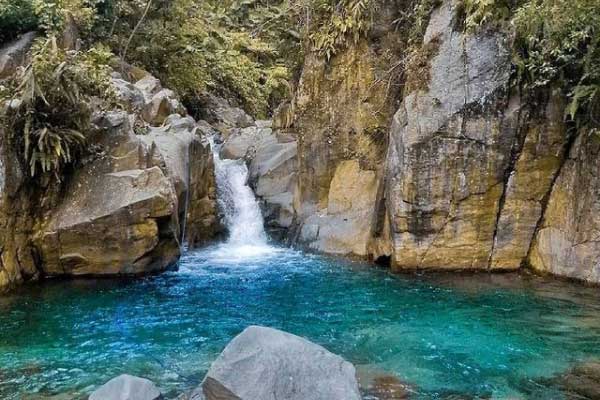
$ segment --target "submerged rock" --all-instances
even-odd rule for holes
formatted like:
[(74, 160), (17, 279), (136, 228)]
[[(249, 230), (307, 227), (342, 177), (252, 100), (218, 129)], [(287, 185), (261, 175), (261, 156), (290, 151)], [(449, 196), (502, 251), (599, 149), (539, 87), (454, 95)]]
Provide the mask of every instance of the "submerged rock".
[(200, 387), (190, 397), (195, 400), (274, 400), (278, 399), (293, 400), (357, 400), (361, 399), (353, 365), (317, 345), (297, 336), (270, 328), (251, 326), (231, 341), (211, 367)]
[(367, 366), (359, 369), (358, 374), (359, 383), (367, 400), (405, 400), (410, 399), (412, 393), (414, 393), (414, 389), (409, 385), (403, 382), (395, 376), (387, 374), (383, 371), (374, 370), (369, 366)]
[(162, 395), (154, 383), (147, 379), (137, 377), (125, 374), (123, 374), (111, 380), (96, 390), (89, 396), (89, 400), (157, 400), (162, 399)]

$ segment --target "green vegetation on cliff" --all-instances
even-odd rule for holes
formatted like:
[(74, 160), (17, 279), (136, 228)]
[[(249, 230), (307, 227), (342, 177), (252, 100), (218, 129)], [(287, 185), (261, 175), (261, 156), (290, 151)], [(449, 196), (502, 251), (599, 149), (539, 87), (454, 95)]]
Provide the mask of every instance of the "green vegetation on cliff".
[(596, 0), (575, 0), (569, 1), (551, 0), (537, 1), (528, 2), (518, 9), (513, 20), (517, 32), (516, 53), (516, 63), (521, 77), (527, 88), (535, 88), (555, 84), (562, 85), (570, 101), (566, 117), (575, 121), (579, 125), (600, 126), (600, 2)]
[(98, 31), (102, 33), (98, 39), (107, 42), (114, 52), (129, 62), (149, 70), (171, 87), (178, 91), (188, 106), (194, 107), (197, 100), (205, 92), (214, 92), (238, 102), (251, 113), (265, 118), (283, 98), (289, 95), (288, 83), (292, 66), (283, 53), (297, 53), (295, 38), (287, 32), (287, 15), (283, 13), (282, 4), (254, 1), (209, 1), (177, 0), (170, 2), (150, 1), (146, 3), (124, 0), (115, 0), (110, 7), (105, 9)]
[(86, 51), (66, 51), (58, 46), (55, 36), (43, 41), (38, 42), (33, 50), (34, 56), (29, 66), (19, 72), (13, 81), (12, 96), (8, 112), (1, 117), (9, 142), (27, 165), (32, 177), (53, 173), (59, 180), (64, 167), (77, 161), (86, 148), (86, 140), (92, 130), (91, 123), (92, 103), (111, 98), (112, 94), (109, 77), (109, 69), (110, 53), (98, 48), (91, 48)]
[[(306, 52), (315, 52), (329, 60), (347, 46), (370, 34), (380, 21), (374, 17), (378, 9), (390, 6), (382, 0), (228, 0), (222, 1), (172, 0), (0, 0), (0, 41), (7, 41), (27, 30), (35, 29), (50, 34), (57, 34), (74, 25), (85, 49), (100, 43), (126, 62), (147, 70), (178, 92), (192, 111), (202, 105), (203, 94), (212, 92), (230, 99), (258, 117), (269, 116), (281, 101), (290, 97)], [(600, 67), (598, 44), (600, 33), (600, 3), (595, 0), (462, 0), (462, 11), (457, 25), (458, 29), (474, 30), (506, 27), (515, 31), (515, 68), (525, 89), (531, 90), (543, 86), (561, 84), (570, 100), (568, 117), (583, 124), (597, 123)], [(406, 0), (393, 3), (398, 15), (393, 24), (406, 51), (398, 66), (389, 66), (398, 75), (408, 68), (417, 68), (431, 51), (420, 53), (420, 46), (429, 15), (441, 0)]]
[(525, 90), (530, 92), (543, 87), (555, 86), (562, 87), (569, 102), (565, 117), (568, 121), (572, 121), (579, 127), (600, 127), (600, 1), (594, 0), (463, 0), (466, 29), (473, 31), (491, 26), (506, 25), (515, 32), (514, 61), (519, 82)]

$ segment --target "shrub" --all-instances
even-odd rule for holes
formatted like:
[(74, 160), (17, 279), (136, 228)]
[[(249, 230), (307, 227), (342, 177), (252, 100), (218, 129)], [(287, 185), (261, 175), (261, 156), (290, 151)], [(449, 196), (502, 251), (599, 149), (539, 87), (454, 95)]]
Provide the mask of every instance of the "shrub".
[(567, 111), (566, 119), (575, 121), (579, 125), (589, 125), (600, 126), (600, 3), (596, 0), (574, 0), (567, 2), (559, 0), (530, 0), (517, 11), (514, 19), (517, 35), (515, 63), (522, 83), (528, 88), (533, 89), (550, 85), (559, 85), (563, 87), (570, 101)]
[(37, 17), (31, 0), (0, 0), (0, 43), (2, 43), (16, 38), (19, 34), (36, 29), (38, 25)]
[(362, 35), (366, 34), (371, 28), (376, 4), (375, 0), (343, 0), (339, 1), (330, 1), (323, 3), (315, 1), (312, 6), (318, 15), (325, 15), (312, 23), (318, 27), (315, 31), (309, 34), (309, 38), (312, 48), (329, 59), (350, 42), (356, 43)]
[(58, 47), (55, 38), (51, 37), (45, 41), (36, 43), (31, 63), (14, 78), (11, 105), (3, 117), (9, 142), (14, 148), (28, 167), (32, 177), (53, 174), (60, 180), (62, 168), (73, 163), (85, 152), (86, 139), (91, 130), (92, 96), (107, 100), (112, 97), (108, 65), (111, 55), (102, 49), (94, 48), (84, 52), (66, 52)]
[[(168, 4), (152, 4), (145, 21), (134, 36), (127, 52), (128, 61), (146, 68), (169, 86), (178, 91), (188, 105), (204, 91), (210, 91), (237, 101), (249, 112), (259, 117), (266, 117), (283, 98), (288, 95), (286, 82), (290, 77), (292, 67), (285, 62), (284, 48), (283, 29), (285, 13), (278, 11), (283, 5), (263, 5), (258, 2), (232, 2), (230, 7), (219, 2), (197, 2), (189, 0), (176, 0)], [(127, 37), (143, 15), (143, 10), (133, 5), (129, 8), (121, 8), (122, 12), (132, 12), (136, 17), (119, 18), (113, 34), (108, 40), (115, 52), (121, 55), (126, 44), (123, 38)]]

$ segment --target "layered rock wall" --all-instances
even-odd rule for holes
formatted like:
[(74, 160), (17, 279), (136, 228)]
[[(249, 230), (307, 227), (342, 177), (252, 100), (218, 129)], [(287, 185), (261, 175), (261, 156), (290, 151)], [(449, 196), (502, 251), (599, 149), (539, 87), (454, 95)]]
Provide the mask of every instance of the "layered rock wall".
[(185, 113), (174, 93), (162, 88), (158, 80), (148, 75), (134, 84), (115, 76), (113, 84), (126, 111), (98, 111), (93, 120), (94, 131), (87, 134), (92, 152), (61, 182), (37, 184), (27, 176), (15, 155), (8, 146), (2, 146), (2, 205), (0, 214), (2, 242), (2, 263), (0, 267), (0, 290), (43, 276), (98, 276), (135, 275), (161, 271), (174, 266), (179, 257), (183, 241), (195, 246), (211, 240), (219, 231), (212, 150), (199, 125)]

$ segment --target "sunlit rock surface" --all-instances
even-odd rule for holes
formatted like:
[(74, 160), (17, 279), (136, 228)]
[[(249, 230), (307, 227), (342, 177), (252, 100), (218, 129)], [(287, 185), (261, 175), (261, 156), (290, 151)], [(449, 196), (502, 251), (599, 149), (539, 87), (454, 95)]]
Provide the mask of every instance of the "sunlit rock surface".
[(329, 192), (327, 208), (315, 214), (310, 215), (304, 222), (300, 235), (300, 241), (307, 244), (310, 248), (328, 253), (351, 254), (363, 256), (367, 256), (367, 246), (372, 235), (372, 230), (378, 186), (378, 181), (375, 171), (361, 170), (358, 160), (342, 161), (338, 166), (331, 182)]
[(342, 358), (307, 340), (291, 334), (265, 327), (251, 326), (231, 341), (212, 365), (200, 387), (194, 393), (191, 398), (195, 400), (275, 400), (279, 399), (294, 400), (361, 400), (354, 366)]
[(107, 152), (77, 172), (70, 182), (66, 196), (57, 209), (52, 212), (47, 226), (37, 239), (41, 252), (43, 271), (49, 275), (71, 274), (76, 275), (135, 274), (165, 269), (176, 261), (179, 255), (177, 215), (178, 199), (175, 187), (152, 156), (153, 147), (146, 145), (130, 128), (127, 113), (109, 115), (100, 123), (113, 124), (100, 140)]
[(147, 74), (135, 84), (128, 82), (115, 72), (111, 80), (126, 111), (105, 111), (96, 113), (93, 123), (98, 129), (89, 135), (92, 150), (59, 188), (38, 188), (26, 183), (26, 175), (20, 169), (18, 162), (11, 161), (12, 153), (3, 147), (3, 164), (11, 167), (3, 170), (2, 229), (4, 248), (0, 270), (0, 287), (4, 288), (41, 276), (86, 275), (136, 275), (164, 270), (176, 264), (185, 240), (193, 247), (211, 240), (218, 230), (214, 168), (211, 149), (205, 134), (191, 117), (186, 117), (174, 93), (163, 88), (157, 79)]

